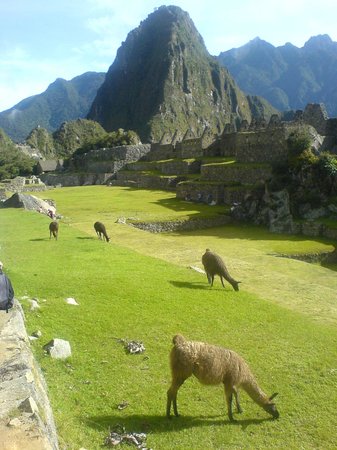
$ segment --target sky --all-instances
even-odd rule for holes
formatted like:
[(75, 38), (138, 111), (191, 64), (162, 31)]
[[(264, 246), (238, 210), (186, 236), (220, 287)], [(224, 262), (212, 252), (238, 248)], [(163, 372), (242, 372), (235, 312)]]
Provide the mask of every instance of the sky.
[(309, 38), (321, 34), (328, 34), (333, 41), (337, 41), (337, 0), (173, 0), (167, 3), (163, 0), (0, 0), (0, 112), (8, 109), (27, 97), (44, 92), (50, 84), (58, 78), (69, 80), (88, 71), (106, 72), (115, 59), (116, 53), (129, 32), (139, 26), (140, 22), (161, 5), (176, 5), (188, 12), (196, 27), (203, 38), (209, 53), (216, 55), (223, 51), (242, 46), (257, 36), (277, 47), (289, 42), (301, 48)]

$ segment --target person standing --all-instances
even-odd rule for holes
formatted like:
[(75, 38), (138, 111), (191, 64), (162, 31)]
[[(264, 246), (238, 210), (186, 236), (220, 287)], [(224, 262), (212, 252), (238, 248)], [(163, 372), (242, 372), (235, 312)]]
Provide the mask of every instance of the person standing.
[(10, 280), (3, 272), (3, 264), (0, 260), (0, 310), (6, 310), (7, 314), (9, 309), (13, 307), (14, 303), (14, 291)]

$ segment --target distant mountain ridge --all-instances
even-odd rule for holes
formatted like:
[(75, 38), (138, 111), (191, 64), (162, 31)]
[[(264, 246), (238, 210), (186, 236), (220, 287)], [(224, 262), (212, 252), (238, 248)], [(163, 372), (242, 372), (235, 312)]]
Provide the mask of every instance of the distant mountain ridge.
[(147, 17), (138, 27), (129, 33), (126, 40), (119, 49), (115, 60), (109, 69), (104, 82), (99, 90), (87, 117), (98, 122), (108, 131), (120, 128), (136, 130), (143, 142), (152, 141), (159, 141), (164, 132), (173, 136), (176, 130), (184, 134), (189, 129), (199, 136), (207, 126), (217, 134), (222, 130), (225, 124), (243, 119), (251, 120), (252, 114), (251, 104), (259, 104), (254, 110), (268, 117), (276, 111), (266, 102), (255, 97), (248, 99), (238, 87), (226, 69), (221, 67), (217, 60), (208, 53), (203, 40), (187, 12), (176, 6), (162, 6)]
[(23, 100), (16, 105), (9, 109), (0, 113), (0, 126), (14, 141), (19, 142), (25, 140), (31, 131), (38, 125), (52, 132), (59, 128), (63, 122), (85, 117), (97, 92), (105, 77), (104, 73), (88, 72), (74, 78), (69, 81), (59, 78), (49, 85), (46, 91), (40, 94), (32, 96)]
[(221, 64), (226, 67), (244, 92), (261, 96), (268, 100), (273, 106), (281, 111), (304, 109), (307, 103), (324, 103), (330, 117), (337, 117), (337, 42), (332, 41), (328, 35), (319, 35), (310, 38), (301, 49), (289, 43), (283, 46), (275, 47), (266, 41), (256, 38), (241, 47), (220, 53), (217, 58)]

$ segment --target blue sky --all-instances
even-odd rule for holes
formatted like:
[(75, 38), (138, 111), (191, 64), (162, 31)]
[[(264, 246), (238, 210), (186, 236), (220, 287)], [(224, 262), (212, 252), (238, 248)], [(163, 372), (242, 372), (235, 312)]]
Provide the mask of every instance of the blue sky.
[(156, 8), (164, 4), (174, 4), (187, 11), (204, 39), (208, 51), (214, 55), (232, 48), (239, 47), (258, 36), (276, 46), (284, 45), (287, 41), (301, 48), (311, 36), (328, 33), (333, 40), (337, 42), (337, 0), (196, 0), (178, 0), (170, 2), (151, 0), (1, 0), (0, 7), (1, 24), (0, 29), (0, 111), (10, 108), (23, 99), (42, 92), (57, 78), (70, 79), (87, 71), (97, 71), (106, 72), (114, 60), (117, 50), (129, 33)]

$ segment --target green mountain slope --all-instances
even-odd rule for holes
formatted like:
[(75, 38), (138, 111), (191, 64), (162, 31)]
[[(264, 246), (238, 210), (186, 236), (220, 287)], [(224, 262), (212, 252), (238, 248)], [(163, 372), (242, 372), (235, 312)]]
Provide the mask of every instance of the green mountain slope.
[(85, 117), (96, 94), (97, 90), (104, 80), (105, 74), (92, 72), (87, 72), (68, 81), (60, 78), (50, 84), (46, 91), (38, 95), (33, 96), (23, 100), (13, 107), (0, 113), (0, 127), (15, 141), (19, 142), (24, 140), (35, 127), (40, 126), (51, 132), (55, 131), (63, 122)]

